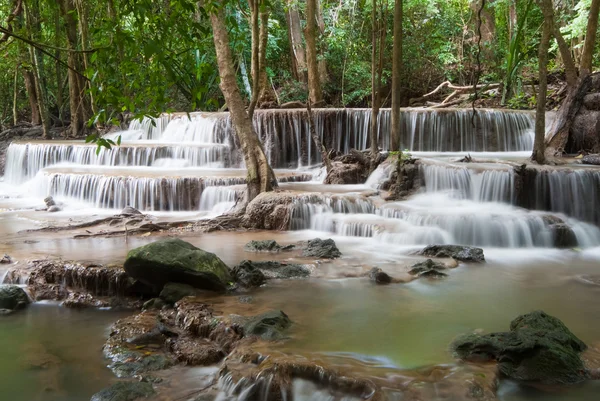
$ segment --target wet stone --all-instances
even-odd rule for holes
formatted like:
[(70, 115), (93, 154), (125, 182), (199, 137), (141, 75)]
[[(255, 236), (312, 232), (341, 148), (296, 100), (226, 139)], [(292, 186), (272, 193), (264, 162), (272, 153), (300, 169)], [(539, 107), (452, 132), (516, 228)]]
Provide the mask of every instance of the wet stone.
[(388, 284), (392, 282), (392, 278), (380, 268), (374, 267), (369, 272), (369, 279), (377, 284)]
[(303, 250), (302, 256), (309, 257), (313, 257), (329, 259), (333, 259), (341, 257), (341, 253), (337, 247), (333, 239), (327, 239), (323, 240), (319, 238), (315, 238), (317, 239), (309, 240), (307, 244)]
[(285, 246), (279, 245), (276, 241), (272, 240), (252, 240), (245, 245), (244, 250), (248, 252), (273, 252), (288, 251), (294, 249), (294, 245), (289, 245)]
[(0, 264), (11, 264), (13, 262), (11, 257), (7, 254), (4, 254), (2, 258), (0, 258)]
[(109, 387), (102, 390), (92, 396), (91, 401), (132, 401), (149, 397), (155, 393), (155, 392), (151, 384), (146, 382), (118, 382)]
[(430, 257), (443, 258), (452, 258), (459, 261), (480, 263), (486, 261), (483, 253), (483, 249), (469, 246), (449, 245), (429, 245), (420, 252), (419, 254)]
[(232, 275), (235, 281), (241, 286), (245, 288), (251, 288), (258, 287), (264, 284), (266, 281), (265, 275), (263, 273), (253, 262), (247, 260), (243, 260), (240, 264), (233, 268)]
[(29, 299), (25, 291), (20, 287), (16, 285), (0, 285), (0, 309), (7, 311), (14, 311), (18, 310), (23, 309), (30, 303)]
[(246, 320), (243, 325), (244, 330), (244, 334), (246, 337), (251, 336), (259, 337), (265, 340), (279, 340), (286, 337), (284, 333), (291, 325), (291, 321), (285, 313), (281, 311), (271, 311), (260, 315), (248, 318)]
[(446, 277), (447, 273), (442, 272), (448, 268), (442, 263), (436, 262), (431, 259), (427, 259), (426, 261), (420, 262), (413, 265), (409, 271), (409, 274), (414, 275), (420, 277), (437, 278)]

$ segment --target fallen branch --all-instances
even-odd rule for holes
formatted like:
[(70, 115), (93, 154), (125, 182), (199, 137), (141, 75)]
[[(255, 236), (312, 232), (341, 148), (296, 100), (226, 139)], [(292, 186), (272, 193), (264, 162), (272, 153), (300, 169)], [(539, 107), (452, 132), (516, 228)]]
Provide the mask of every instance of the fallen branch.
[(432, 109), (437, 109), (450, 107), (461, 103), (467, 99), (463, 97), (447, 103), (432, 104), (432, 105), (428, 107)]
[[(449, 89), (454, 92), (446, 98), (443, 103), (447, 102), (458, 95), (464, 93), (469, 93), (474, 91), (476, 89), (472, 86), (460, 86), (452, 84), (450, 81), (445, 81), (439, 85), (432, 91), (420, 97), (416, 98), (411, 98), (409, 102), (412, 105), (416, 103), (422, 102), (429, 99), (433, 97), (445, 89)], [(500, 87), (500, 83), (495, 83), (491, 84), (487, 84), (483, 85), (482, 89), (484, 90), (495, 89)]]

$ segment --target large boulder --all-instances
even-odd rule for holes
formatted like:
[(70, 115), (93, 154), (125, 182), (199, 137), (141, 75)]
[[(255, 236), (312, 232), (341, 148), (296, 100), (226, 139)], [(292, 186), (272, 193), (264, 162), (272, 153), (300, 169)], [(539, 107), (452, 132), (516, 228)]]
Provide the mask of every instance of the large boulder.
[(151, 384), (146, 382), (129, 382), (121, 381), (123, 382), (118, 382), (109, 387), (102, 390), (92, 396), (91, 401), (132, 401), (148, 397), (156, 393), (155, 392)]
[(307, 245), (304, 247), (303, 251), (302, 256), (332, 259), (341, 257), (341, 253), (337, 247), (333, 239), (322, 240), (319, 238), (308, 241)]
[(22, 309), (26, 307), (30, 302), (28, 297), (25, 291), (20, 287), (16, 285), (0, 285), (0, 311), (9, 312)]
[(574, 335), (560, 320), (541, 311), (536, 311), (518, 317), (512, 321), (508, 332), (493, 333), (485, 335), (471, 334), (464, 335), (455, 340), (451, 346), (456, 356), (466, 361), (497, 361), (501, 374), (511, 379), (532, 382), (539, 382), (547, 384), (568, 384), (577, 383), (589, 378), (589, 373), (586, 369), (580, 355), (588, 347)]
[(450, 245), (429, 245), (418, 253), (424, 256), (440, 258), (452, 258), (459, 261), (480, 263), (485, 261), (483, 250), (480, 248), (468, 246)]
[(247, 228), (259, 229), (276, 230), (280, 231), (289, 229), (292, 207), (294, 200), (298, 198), (297, 194), (285, 192), (271, 192), (263, 192), (257, 196), (247, 205), (245, 214), (242, 221), (242, 225)]
[(600, 154), (591, 154), (583, 156), (582, 161), (583, 164), (594, 165), (600, 165)]
[(197, 288), (216, 291), (224, 291), (232, 280), (229, 269), (222, 260), (214, 254), (202, 250), (186, 242), (176, 238), (171, 238), (157, 241), (132, 250), (128, 254), (124, 266), (126, 272), (132, 277), (137, 279), (159, 291), (169, 282), (184, 283)]
[(361, 164), (357, 163), (348, 164), (340, 162), (332, 162), (332, 169), (328, 172), (324, 184), (346, 185), (351, 184), (363, 184), (368, 178), (369, 172), (369, 168)]

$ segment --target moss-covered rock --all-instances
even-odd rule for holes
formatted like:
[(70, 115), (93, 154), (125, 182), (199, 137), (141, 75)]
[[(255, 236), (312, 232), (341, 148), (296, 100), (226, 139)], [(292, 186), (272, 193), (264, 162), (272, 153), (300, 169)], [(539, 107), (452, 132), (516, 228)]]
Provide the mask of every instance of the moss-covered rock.
[(457, 357), (470, 361), (498, 361), (500, 372), (506, 377), (517, 380), (553, 384), (568, 384), (577, 383), (589, 378), (589, 373), (586, 369), (580, 355), (588, 347), (580, 340), (558, 319), (549, 315), (542, 311), (536, 311), (531, 313), (517, 317), (511, 323), (509, 332), (492, 333), (487, 335), (469, 334), (460, 337), (453, 342), (452, 347)]
[(216, 291), (224, 291), (232, 280), (229, 269), (222, 260), (214, 254), (202, 250), (184, 241), (175, 238), (163, 239), (132, 250), (128, 254), (124, 266), (126, 272), (131, 276), (153, 287), (159, 291), (169, 282), (185, 283), (194, 287), (204, 289)]
[(284, 246), (280, 245), (274, 240), (252, 240), (245, 245), (244, 250), (250, 252), (273, 252), (288, 251), (294, 249), (294, 245), (290, 245)]
[(0, 285), (0, 310), (13, 311), (25, 308), (30, 302), (28, 297), (24, 290), (20, 287), (16, 285)]
[(243, 260), (234, 270), (239, 270), (240, 266), (245, 266), (245, 269), (252, 269), (260, 271), (266, 279), (281, 279), (304, 278), (310, 276), (310, 270), (304, 266), (299, 264), (276, 262), (278, 261), (253, 261)]
[(91, 401), (132, 401), (148, 397), (156, 393), (155, 392), (151, 384), (146, 382), (118, 382), (104, 389), (92, 396)]
[(428, 259), (422, 262), (419, 262), (411, 266), (411, 271), (410, 269), (409, 274), (421, 277), (436, 278), (440, 278), (448, 275), (442, 271), (448, 269), (444, 264)]

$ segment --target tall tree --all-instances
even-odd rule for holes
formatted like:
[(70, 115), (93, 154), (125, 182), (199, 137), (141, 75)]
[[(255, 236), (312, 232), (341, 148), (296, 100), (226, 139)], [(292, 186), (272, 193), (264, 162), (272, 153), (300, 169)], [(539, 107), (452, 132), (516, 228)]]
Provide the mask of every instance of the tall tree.
[(318, 59), (318, 55), (316, 43), (317, 31), (316, 11), (317, 5), (317, 0), (307, 0), (306, 5), (306, 26), (305, 30), (306, 50), (308, 69), (308, 78), (309, 94), (310, 100), (313, 105), (317, 106), (323, 101), (322, 87), (319, 76)]
[(535, 134), (534, 147), (532, 155), (532, 159), (542, 165), (545, 161), (545, 120), (546, 106), (547, 84), (548, 53), (551, 37), (554, 30), (554, 16), (552, 0), (540, 0), (539, 4), (544, 17), (542, 32), (538, 53), (539, 71), (539, 80), (537, 100), (535, 128)]
[(288, 28), (288, 38), (290, 43), (290, 47), (292, 63), (292, 73), (295, 79), (306, 84), (307, 80), (307, 65), (305, 48), (302, 41), (302, 34), (300, 16), (296, 0), (288, 0), (286, 16)]
[(598, 29), (598, 22), (600, 10), (600, 0), (592, 0), (589, 12), (588, 22), (586, 32), (586, 36), (583, 49), (580, 68), (580, 76), (586, 76), (592, 72), (592, 59), (593, 57)]
[(277, 185), (276, 178), (268, 162), (262, 145), (245, 108), (244, 102), (237, 82), (224, 14), (225, 10), (221, 9), (211, 10), (210, 16), (220, 78), (220, 87), (230, 111), (230, 116), (233, 122), (243, 152), (247, 170), (247, 185), (246, 202), (254, 199), (259, 193), (273, 190)]
[[(384, 48), (386, 32), (386, 27), (384, 23), (385, 19), (383, 8), (383, 4), (381, 4), (381, 10), (378, 10), (378, 5), (377, 0), (373, 0), (372, 5), (372, 13), (371, 17), (372, 23), (372, 44), (371, 61), (372, 105), (371, 122), (370, 145), (373, 162), (376, 160), (376, 155), (379, 151), (379, 144), (378, 137), (379, 127), (378, 120), (381, 103), (382, 77), (384, 57)], [(381, 11), (381, 15), (378, 19), (378, 11)]]
[(390, 144), (390, 150), (395, 151), (400, 150), (401, 128), (401, 113), (403, 61), (402, 63), (403, 43), (403, 0), (395, 0), (394, 11), (393, 45), (392, 76), (392, 94), (391, 117)]

